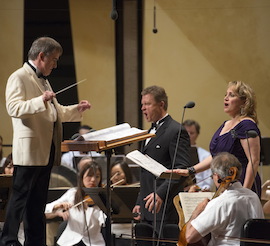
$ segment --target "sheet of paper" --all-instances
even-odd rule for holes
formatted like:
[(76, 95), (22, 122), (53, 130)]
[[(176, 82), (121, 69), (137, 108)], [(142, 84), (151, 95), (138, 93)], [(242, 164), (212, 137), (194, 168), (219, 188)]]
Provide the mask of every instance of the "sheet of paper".
[(126, 155), (127, 159), (128, 158), (139, 165), (155, 175), (155, 176), (159, 177), (161, 174), (162, 173), (167, 171), (168, 169), (161, 164), (156, 161), (150, 157), (141, 153), (140, 151), (136, 150), (134, 150)]
[(180, 200), (182, 207), (185, 219), (185, 223), (187, 223), (189, 220), (193, 212), (199, 203), (203, 201), (206, 198), (210, 199), (210, 201), (215, 193), (213, 192), (180, 192), (179, 194)]
[(113, 141), (117, 141), (123, 139), (128, 139), (129, 137), (146, 134), (149, 132), (147, 130), (143, 130), (133, 127), (131, 128), (129, 124), (128, 123), (124, 123), (119, 125), (118, 125), (100, 130), (84, 134), (77, 139), (77, 140), (82, 141), (80, 140), (91, 141), (108, 141), (106, 142)]

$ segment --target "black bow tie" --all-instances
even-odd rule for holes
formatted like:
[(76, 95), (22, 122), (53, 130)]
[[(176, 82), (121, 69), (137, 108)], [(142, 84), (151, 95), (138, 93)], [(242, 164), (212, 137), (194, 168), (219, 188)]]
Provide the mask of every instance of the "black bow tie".
[(37, 76), (39, 78), (43, 78), (45, 80), (48, 78), (41, 73), (38, 73)]
[(156, 129), (157, 130), (161, 124), (163, 122), (164, 122), (167, 117), (166, 117), (162, 119), (157, 123), (152, 123), (150, 131), (152, 129)]
[(156, 123), (152, 123), (151, 128), (152, 129), (153, 129), (157, 128), (157, 124)]
[(27, 61), (27, 64), (33, 69), (36, 74), (38, 78), (42, 78), (46, 80), (48, 78), (42, 74), (39, 70), (37, 72), (37, 70), (31, 63)]

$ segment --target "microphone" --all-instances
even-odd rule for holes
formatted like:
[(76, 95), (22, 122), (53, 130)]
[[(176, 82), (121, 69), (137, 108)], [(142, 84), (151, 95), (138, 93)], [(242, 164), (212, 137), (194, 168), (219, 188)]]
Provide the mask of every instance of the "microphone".
[(258, 136), (257, 132), (254, 130), (250, 130), (245, 132), (246, 133), (246, 137), (255, 138)]
[(154, 24), (153, 33), (155, 33), (155, 35), (158, 31), (156, 27), (156, 8), (154, 5)]
[[(184, 107), (181, 124), (180, 123), (179, 130), (176, 145), (174, 153), (174, 155), (172, 163), (172, 170), (174, 169), (177, 152), (178, 146), (180, 141), (180, 137), (182, 128), (185, 111), (186, 108), (192, 108), (196, 105), (195, 104), (193, 101), (189, 101)], [(174, 172), (171, 172), (170, 175), (168, 187), (165, 200), (164, 199), (164, 204), (162, 217), (161, 221), (159, 234), (158, 237), (158, 241), (157, 246), (159, 245), (159, 240), (161, 236), (161, 230), (162, 228), (165, 215), (165, 212), (168, 200), (169, 191), (171, 183), (172, 177), (172, 173)], [(155, 208), (155, 205), (154, 206)]]
[(112, 10), (110, 15), (112, 20), (114, 20), (114, 21), (118, 19), (118, 14), (116, 10), (115, 1), (117, 0), (112, 0)]
[(188, 102), (184, 107), (185, 108), (193, 108), (195, 105), (196, 104), (192, 101)]

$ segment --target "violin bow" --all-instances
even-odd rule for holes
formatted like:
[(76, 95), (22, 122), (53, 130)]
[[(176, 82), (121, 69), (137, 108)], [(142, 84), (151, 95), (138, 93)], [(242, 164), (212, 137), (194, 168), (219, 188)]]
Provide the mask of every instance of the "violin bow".
[(217, 237), (216, 235), (216, 239), (224, 239), (238, 241), (257, 243), (268, 244), (270, 244), (270, 240), (261, 239), (245, 238), (241, 238), (229, 236), (222, 235), (218, 235)]

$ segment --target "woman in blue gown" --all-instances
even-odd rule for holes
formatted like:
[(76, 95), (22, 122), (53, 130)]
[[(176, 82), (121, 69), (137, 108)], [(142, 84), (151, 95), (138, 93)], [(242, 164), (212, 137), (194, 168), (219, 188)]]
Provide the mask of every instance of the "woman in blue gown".
[[(222, 152), (228, 152), (236, 156), (242, 165), (242, 173), (240, 181), (244, 187), (251, 189), (258, 194), (259, 198), (261, 195), (261, 180), (257, 171), (260, 163), (260, 147), (261, 137), (260, 132), (257, 126), (258, 122), (256, 109), (257, 103), (255, 94), (251, 87), (241, 81), (233, 81), (229, 83), (228, 88), (224, 100), (224, 112), (230, 115), (231, 119), (223, 123), (215, 133), (212, 138), (210, 145), (210, 149), (211, 155), (203, 161), (188, 169), (177, 169), (173, 171), (185, 176), (203, 171), (209, 168), (213, 157)], [(251, 130), (257, 133), (257, 137), (248, 138), (247, 132)], [(255, 183), (254, 180), (254, 175), (256, 175)]]

